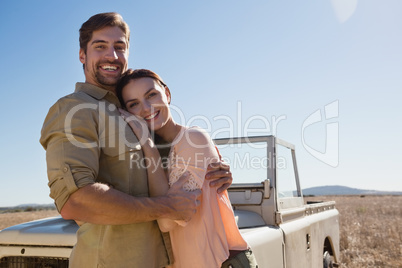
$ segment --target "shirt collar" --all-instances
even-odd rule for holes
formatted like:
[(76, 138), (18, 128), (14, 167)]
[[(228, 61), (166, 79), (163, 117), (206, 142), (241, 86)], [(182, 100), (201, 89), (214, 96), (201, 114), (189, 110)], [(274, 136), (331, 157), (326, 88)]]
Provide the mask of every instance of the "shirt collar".
[(76, 85), (75, 92), (83, 92), (89, 95), (98, 100), (105, 99), (114, 104), (118, 107), (121, 107), (120, 103), (116, 95), (108, 90), (106, 90), (97, 86), (88, 83), (84, 83), (78, 82)]

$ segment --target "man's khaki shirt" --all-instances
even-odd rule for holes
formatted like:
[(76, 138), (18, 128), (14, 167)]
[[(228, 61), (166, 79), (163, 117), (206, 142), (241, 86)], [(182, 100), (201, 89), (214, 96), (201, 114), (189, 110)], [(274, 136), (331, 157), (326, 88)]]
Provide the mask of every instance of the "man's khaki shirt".
[[(148, 197), (147, 175), (140, 144), (129, 127), (120, 116), (118, 109), (120, 105), (116, 96), (111, 92), (87, 83), (77, 83), (75, 92), (58, 100), (50, 109), (43, 126), (40, 141), (46, 152), (47, 169), (50, 189), (50, 195), (55, 201), (56, 206), (59, 212), (71, 194), (80, 188), (96, 182), (107, 183), (117, 190), (136, 197)], [(124, 225), (97, 225), (88, 223), (82, 224), (77, 233), (77, 241), (70, 258), (70, 267), (162, 267), (167, 266), (171, 259), (171, 247), (168, 235), (160, 232), (156, 221)]]

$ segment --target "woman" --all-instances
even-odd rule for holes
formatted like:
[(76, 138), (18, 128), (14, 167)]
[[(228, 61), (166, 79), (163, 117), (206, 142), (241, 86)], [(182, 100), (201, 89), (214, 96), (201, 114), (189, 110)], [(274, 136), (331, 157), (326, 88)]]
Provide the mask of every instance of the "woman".
[[(147, 69), (133, 70), (129, 69), (122, 77), (116, 88), (116, 93), (122, 105), (128, 112), (121, 110), (122, 115), (140, 140), (147, 164), (149, 187), (151, 196), (163, 195), (181, 176), (186, 175), (187, 179), (183, 186), (188, 191), (202, 188), (201, 206), (189, 222), (175, 221), (164, 219), (158, 221), (161, 230), (170, 233), (175, 261), (174, 267), (233, 267), (257, 267), (254, 256), (239, 231), (234, 216), (227, 192), (218, 195), (215, 190), (210, 188), (208, 183), (203, 183), (208, 164), (216, 162), (220, 159), (219, 153), (208, 135), (202, 129), (195, 127), (187, 127), (177, 124), (173, 119), (169, 108), (171, 97), (170, 90), (159, 76), (155, 73)], [(166, 176), (160, 155), (150, 136), (148, 129), (170, 145), (170, 150), (167, 164), (168, 168)]]

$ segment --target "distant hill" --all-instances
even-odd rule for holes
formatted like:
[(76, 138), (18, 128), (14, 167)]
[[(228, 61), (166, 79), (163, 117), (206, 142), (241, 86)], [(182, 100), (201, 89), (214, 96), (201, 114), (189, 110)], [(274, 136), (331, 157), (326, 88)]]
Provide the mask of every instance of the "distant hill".
[(317, 196), (326, 195), (402, 195), (402, 192), (383, 191), (369, 190), (360, 189), (347, 187), (345, 186), (338, 186), (334, 185), (336, 186), (322, 186), (307, 188), (302, 190), (304, 196), (311, 195)]
[(9, 207), (0, 207), (0, 213), (15, 212), (25, 212), (41, 210), (52, 210), (56, 209), (56, 208), (54, 204), (21, 204), (21, 205)]
[[(334, 186), (321, 186), (302, 189), (303, 195), (306, 196), (313, 196), (336, 195), (402, 195), (402, 192), (390, 191), (385, 191), (367, 190), (355, 188), (352, 188), (344, 186), (332, 185)], [(0, 207), (0, 213), (9, 212), (31, 211), (38, 210), (51, 210), (56, 209), (55, 204), (23, 204), (18, 206), (8, 207)]]

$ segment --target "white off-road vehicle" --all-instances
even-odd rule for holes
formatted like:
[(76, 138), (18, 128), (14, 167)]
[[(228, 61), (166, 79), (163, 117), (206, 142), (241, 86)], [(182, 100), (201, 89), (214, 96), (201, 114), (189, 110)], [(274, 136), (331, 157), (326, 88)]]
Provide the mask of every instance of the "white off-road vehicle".
[[(296, 267), (300, 268), (335, 267), (339, 259), (339, 214), (334, 201), (305, 204), (300, 185), (296, 161), (295, 149), (293, 145), (273, 136), (220, 139), (214, 140), (222, 156), (231, 165), (234, 181), (228, 192), (235, 214), (239, 229), (253, 250), (260, 268), (269, 267)], [(68, 260), (72, 249), (76, 241), (77, 224), (73, 221), (64, 220), (60, 217), (54, 217), (30, 222), (10, 227), (0, 231), (0, 268), (35, 267), (68, 267)]]

